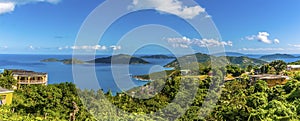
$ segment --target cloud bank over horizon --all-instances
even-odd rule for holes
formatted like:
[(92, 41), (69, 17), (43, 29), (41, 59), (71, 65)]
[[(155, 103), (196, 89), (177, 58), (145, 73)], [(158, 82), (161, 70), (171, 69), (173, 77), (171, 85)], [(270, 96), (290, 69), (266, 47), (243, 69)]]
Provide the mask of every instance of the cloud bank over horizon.
[(189, 48), (190, 46), (207, 47), (224, 46), (233, 46), (233, 42), (231, 41), (226, 41), (228, 42), (222, 41), (220, 41), (212, 39), (192, 39), (185, 37), (181, 37), (176, 38), (166, 38), (165, 40), (173, 46), (171, 47), (177, 48), (175, 47), (185, 48)]

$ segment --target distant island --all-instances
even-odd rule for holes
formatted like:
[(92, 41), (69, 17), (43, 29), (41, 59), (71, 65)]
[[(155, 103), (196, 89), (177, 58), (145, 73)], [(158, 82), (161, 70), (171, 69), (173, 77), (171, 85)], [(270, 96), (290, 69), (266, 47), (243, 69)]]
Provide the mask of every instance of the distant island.
[(193, 60), (195, 56), (196, 58), (198, 63), (205, 63), (209, 64), (211, 61), (211, 59), (216, 60), (219, 62), (224, 62), (228, 64), (234, 64), (239, 65), (243, 67), (249, 65), (258, 65), (262, 64), (267, 63), (266, 61), (277, 59), (290, 58), (300, 58), (289, 54), (276, 54), (266, 55), (262, 56), (258, 59), (245, 56), (237, 56), (243, 54), (231, 52), (227, 52), (227, 54), (236, 55), (234, 56), (225, 56), (227, 60), (222, 60), (222, 57), (225, 57), (219, 54), (215, 54), (209, 55), (210, 54), (199, 53), (187, 55), (177, 58), (165, 55), (148, 55), (137, 57), (125, 54), (122, 54), (105, 57), (99, 58), (97, 58), (93, 60), (85, 61), (73, 58), (60, 60), (61, 59), (51, 58), (41, 60), (41, 62), (61, 62), (65, 64), (86, 64), (93, 63), (122, 64), (148, 64), (150, 63), (142, 58), (165, 59), (169, 59), (174, 58), (175, 60), (164, 66), (166, 67), (179, 67), (179, 65), (178, 61), (179, 61), (184, 65), (194, 61)]
[(241, 53), (235, 52), (226, 52), (222, 53), (215, 53), (210, 55), (217, 56), (233, 56), (237, 57), (241, 56), (245, 56), (246, 55)]
[(65, 59), (61, 60), (54, 58), (50, 58), (46, 59), (40, 61), (42, 62), (61, 62), (65, 64), (84, 64), (87, 62), (79, 60), (74, 58), (72, 59)]
[(296, 58), (298, 57), (288, 54), (273, 54), (269, 55), (265, 55), (260, 57), (260, 59), (266, 60), (270, 60), (284, 58)]
[(86, 62), (91, 63), (106, 63), (121, 64), (148, 64), (150, 63), (140, 58), (124, 54), (118, 54), (120, 55), (115, 55), (107, 57), (102, 58), (98, 58), (94, 60), (88, 61)]
[(50, 58), (42, 60), (40, 61), (42, 62), (61, 62), (65, 64), (80, 64), (97, 63), (104, 63), (111, 64), (109, 63), (118, 64), (148, 64), (150, 63), (144, 60), (143, 59), (128, 55), (124, 54), (118, 54), (120, 55), (115, 55), (107, 57), (99, 58), (97, 58), (93, 60), (87, 61), (83, 61), (78, 59), (72, 58), (74, 59), (65, 59), (61, 60), (54, 58)]
[(148, 58), (161, 59), (168, 59), (175, 58), (175, 57), (164, 55), (148, 55), (146, 56), (141, 56), (141, 58)]

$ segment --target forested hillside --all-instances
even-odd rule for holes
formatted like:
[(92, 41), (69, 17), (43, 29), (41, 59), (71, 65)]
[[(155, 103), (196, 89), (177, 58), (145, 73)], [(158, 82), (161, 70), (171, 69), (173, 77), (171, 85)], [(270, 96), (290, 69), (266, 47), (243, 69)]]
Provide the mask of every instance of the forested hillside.
[[(13, 104), (10, 106), (0, 106), (0, 120), (69, 120), (73, 112), (76, 111), (76, 120), (93, 120), (97, 119), (102, 120), (167, 120), (173, 120), (178, 118), (178, 120), (255, 120), (299, 120), (300, 110), (300, 73), (296, 73), (288, 83), (284, 85), (278, 85), (269, 89), (265, 81), (259, 81), (253, 85), (249, 85), (247, 76), (241, 80), (237, 80), (221, 83), (220, 78), (216, 77), (201, 80), (198, 78), (183, 78), (179, 75), (175, 75), (165, 81), (160, 79), (153, 84), (156, 88), (163, 87), (162, 91), (149, 98), (140, 99), (132, 97), (131, 93), (119, 93), (113, 96), (110, 92), (104, 94), (101, 90), (96, 91), (88, 90), (80, 90), (76, 88), (74, 84), (70, 83), (55, 84), (46, 86), (37, 86), (33, 85), (25, 87), (20, 90), (15, 91), (13, 99)], [(217, 104), (206, 118), (198, 116), (207, 110), (202, 108), (204, 99), (209, 95), (206, 94), (213, 94), (218, 97)], [(220, 86), (223, 88), (211, 88), (213, 93), (208, 93), (211, 84)], [(191, 103), (186, 103), (187, 97), (194, 97)], [(136, 93), (142, 95), (147, 93), (147, 91), (140, 91)], [(216, 71), (215, 74), (221, 74), (221, 71)], [(141, 115), (143, 114), (158, 114), (156, 115)], [(178, 102), (174, 104), (174, 99)], [(115, 106), (121, 110), (116, 110)], [(198, 88), (192, 88), (196, 86)], [(86, 108), (90, 111), (89, 113)]]

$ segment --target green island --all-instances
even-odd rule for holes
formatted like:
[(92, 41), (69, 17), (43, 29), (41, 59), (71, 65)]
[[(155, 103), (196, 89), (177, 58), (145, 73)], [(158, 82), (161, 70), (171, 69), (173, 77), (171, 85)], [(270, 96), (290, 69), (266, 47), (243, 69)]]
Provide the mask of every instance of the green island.
[[(228, 60), (236, 63), (228, 64), (224, 67), (214, 68), (209, 64), (209, 59), (203, 59), (197, 64), (199, 70), (189, 70), (189, 71), (177, 69), (170, 71), (153, 73), (155, 78), (152, 82), (140, 87), (137, 87), (124, 92), (113, 95), (111, 91), (105, 92), (101, 90), (94, 90), (80, 89), (71, 83), (66, 83), (43, 85), (25, 85), (13, 91), (12, 104), (0, 105), (0, 120), (17, 120), (30, 121), (53, 120), (83, 120), (87, 121), (104, 120), (156, 120), (160, 121), (169, 120), (269, 120), (300, 120), (300, 72), (295, 70), (286, 70), (287, 63), (278, 60), (267, 63), (250, 59), (241, 56), (242, 61), (238, 61), (233, 58)], [(10, 71), (5, 70), (0, 77), (0, 87), (12, 90), (17, 81), (13, 77)], [(216, 99), (216, 105), (212, 107), (212, 111), (208, 108), (203, 108), (204, 100), (208, 100)], [(142, 75), (136, 77), (148, 79), (153, 76), (149, 75)], [(209, 112), (207, 116), (201, 118), (201, 114)], [(191, 97), (193, 97), (190, 103), (184, 102)], [(143, 96), (141, 99), (133, 97), (138, 95)], [(141, 114), (152, 114), (156, 113), (158, 114), (153, 116)], [(207, 55), (198, 53), (198, 57)], [(247, 66), (240, 64), (241, 62), (249, 64)], [(161, 89), (158, 93), (154, 89)], [(178, 103), (171, 103), (176, 99)], [(119, 110), (112, 107), (116, 106)], [(183, 57), (188, 59), (188, 56)], [(214, 84), (214, 87), (209, 86)], [(281, 80), (283, 76), (285, 79)]]
[(282, 58), (296, 58), (298, 57), (288, 54), (274, 54), (270, 55), (265, 55), (260, 57), (260, 59), (265, 60), (272, 60)]
[(176, 57), (173, 57), (165, 55), (147, 55), (145, 56), (141, 56), (141, 58), (148, 58), (161, 59), (171, 59)]
[(118, 54), (120, 55), (115, 55), (107, 57), (99, 58), (97, 58), (93, 60), (87, 61), (83, 61), (75, 58), (71, 59), (65, 59), (61, 60), (54, 58), (50, 58), (42, 60), (40, 61), (43, 62), (61, 62), (65, 64), (82, 64), (99, 63), (104, 63), (111, 64), (109, 63), (116, 64), (148, 64), (150, 63), (146, 61), (141, 58), (136, 57), (124, 54)]
[(54, 58), (49, 58), (47, 59), (41, 60), (41, 62), (62, 62), (64, 64), (85, 64), (86, 62), (79, 60), (75, 58), (69, 59), (65, 59), (61, 60)]
[(94, 60), (88, 61), (86, 62), (91, 63), (105, 63), (120, 64), (146, 64), (150, 63), (140, 58), (124, 54), (119, 54), (117, 55), (110, 56), (108, 57), (98, 58)]

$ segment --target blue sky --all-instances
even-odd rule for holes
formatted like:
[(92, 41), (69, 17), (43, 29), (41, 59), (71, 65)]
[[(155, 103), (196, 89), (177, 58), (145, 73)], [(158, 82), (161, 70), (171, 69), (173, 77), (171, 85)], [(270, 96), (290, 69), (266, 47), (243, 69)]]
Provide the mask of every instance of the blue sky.
[[(96, 50), (100, 54), (110, 53), (114, 51), (118, 51), (122, 52), (126, 49), (125, 45), (118, 45), (118, 41), (128, 41), (131, 45), (138, 44), (142, 41), (151, 41), (155, 42), (164, 41), (177, 50), (191, 47), (197, 52), (207, 52), (205, 45), (211, 46), (218, 45), (223, 45), (226, 51), (246, 53), (300, 53), (300, 13), (300, 0), (281, 1), (277, 0), (243, 0), (227, 0), (221, 2), (217, 0), (195, 0), (199, 5), (194, 4), (177, 0), (127, 0), (132, 2), (128, 5), (128, 9), (153, 9), (151, 10), (144, 10), (131, 13), (120, 18), (111, 25), (97, 45), (74, 45), (78, 33), (87, 16), (99, 5), (104, 2), (99, 0), (25, 0), (21, 2), (17, 0), (0, 0), (0, 54), (71, 54), (73, 50), (92, 51)], [(192, 20), (203, 13), (207, 13), (206, 17), (214, 22), (222, 37), (222, 40), (218, 41), (211, 38), (203, 38), (186, 23), (184, 19)], [(165, 49), (161, 47), (146, 47), (138, 51), (141, 53), (164, 53)], [(114, 8), (109, 11), (102, 12), (115, 13)], [(147, 26), (143, 29), (141, 26), (150, 24), (154, 26)], [(158, 25), (167, 26), (168, 28), (159, 27)], [(176, 14), (174, 15), (163, 13), (165, 12)], [(133, 31), (135, 29), (141, 32)], [(161, 29), (152, 28), (157, 27)], [(132, 31), (132, 33), (127, 32)]]

